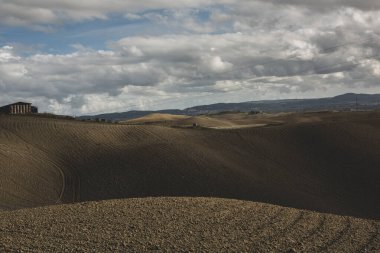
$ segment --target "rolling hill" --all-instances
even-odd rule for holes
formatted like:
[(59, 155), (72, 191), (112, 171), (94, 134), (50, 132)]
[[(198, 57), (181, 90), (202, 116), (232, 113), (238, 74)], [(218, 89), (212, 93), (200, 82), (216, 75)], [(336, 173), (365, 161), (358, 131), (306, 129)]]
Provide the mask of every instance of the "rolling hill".
[(211, 198), (182, 198), (138, 198), (53, 206), (9, 212), (0, 212), (0, 252), (94, 252), (255, 252), (380, 252), (380, 221), (374, 221), (320, 213), (254, 202)]
[(78, 117), (80, 119), (89, 119), (93, 120), (99, 118), (116, 121), (123, 121), (143, 117), (153, 113), (164, 114), (183, 115), (194, 116), (204, 114), (214, 114), (227, 111), (238, 111), (242, 112), (259, 111), (268, 113), (291, 112), (324, 111), (322, 110), (341, 110), (345, 111), (354, 110), (372, 110), (380, 108), (380, 94), (362, 94), (348, 93), (338, 96), (325, 98), (303, 99), (261, 100), (263, 101), (252, 101), (236, 103), (221, 103), (206, 105), (195, 106), (181, 110), (177, 109), (154, 111), (131, 111), (116, 113), (108, 113), (90, 116), (90, 115)]
[(333, 213), (376, 218), (380, 217), (379, 193), (380, 161), (380, 115), (376, 113), (356, 113), (346, 114), (326, 113), (326, 115), (314, 114), (304, 114), (288, 116), (288, 123), (275, 126), (225, 130), (176, 128), (161, 126), (142, 126), (105, 124), (16, 116), (0, 116), (1, 196), (0, 202), (3, 209), (11, 209), (77, 201), (83, 201), (152, 196), (209, 196), (250, 200)]
[[(116, 251), (145, 252), (186, 250), (190, 251), (247, 252), (299, 252), (341, 251), (348, 252), (377, 252), (380, 248), (380, 184), (380, 112), (349, 112), (343, 113), (321, 112), (267, 115), (227, 114), (201, 117), (205, 126), (225, 126), (221, 129), (202, 127), (187, 127), (187, 118), (170, 116), (170, 125), (135, 125), (113, 124), (24, 116), (0, 116), (0, 229), (0, 251)], [(235, 128), (235, 125), (263, 123), (264, 127)], [(154, 119), (162, 119), (162, 115), (155, 115)]]

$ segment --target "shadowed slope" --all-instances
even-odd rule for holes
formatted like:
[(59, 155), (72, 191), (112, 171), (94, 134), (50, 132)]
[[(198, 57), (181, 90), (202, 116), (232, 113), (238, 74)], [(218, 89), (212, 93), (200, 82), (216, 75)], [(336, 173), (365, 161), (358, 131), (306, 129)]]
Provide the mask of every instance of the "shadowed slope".
[(103, 124), (25, 117), (0, 117), (1, 197), (0, 202), (5, 209), (65, 202), (151, 196), (211, 196), (259, 201), (314, 210), (365, 217), (379, 218), (380, 210), (378, 202), (380, 171), (380, 122), (378, 114), (364, 114), (359, 117), (332, 118), (310, 123), (291, 123), (273, 127), (226, 130), (182, 129), (157, 126), (134, 126)]

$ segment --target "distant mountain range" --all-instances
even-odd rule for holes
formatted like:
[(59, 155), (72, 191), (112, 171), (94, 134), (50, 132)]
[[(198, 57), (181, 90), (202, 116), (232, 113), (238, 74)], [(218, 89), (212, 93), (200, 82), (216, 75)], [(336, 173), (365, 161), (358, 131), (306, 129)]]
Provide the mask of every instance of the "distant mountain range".
[(305, 99), (266, 100), (235, 103), (221, 103), (191, 107), (183, 110), (173, 109), (154, 111), (131, 111), (116, 113), (110, 113), (95, 115), (87, 115), (79, 117), (81, 119), (88, 119), (92, 120), (97, 119), (101, 119), (119, 121), (137, 118), (153, 113), (160, 113), (180, 115), (192, 115), (209, 114), (232, 111), (248, 112), (252, 111), (267, 112), (273, 113), (278, 112), (296, 112), (309, 111), (332, 110), (363, 110), (380, 109), (380, 94), (362, 94), (348, 93), (343, 95), (327, 98)]

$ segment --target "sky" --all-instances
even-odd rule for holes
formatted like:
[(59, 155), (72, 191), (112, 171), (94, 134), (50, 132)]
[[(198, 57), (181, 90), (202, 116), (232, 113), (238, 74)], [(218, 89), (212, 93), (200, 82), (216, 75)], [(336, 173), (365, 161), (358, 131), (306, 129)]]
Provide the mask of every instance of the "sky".
[(31, 102), (39, 107), (40, 111), (60, 114), (79, 115), (138, 110), (181, 109), (197, 105), (225, 102), (237, 102), (270, 99), (329, 97), (349, 92), (366, 93), (380, 93), (380, 2), (376, 0), (322, 0), (318, 1), (296, 0), (147, 0), (143, 1), (111, 0), (0, 0), (0, 105), (20, 101)]

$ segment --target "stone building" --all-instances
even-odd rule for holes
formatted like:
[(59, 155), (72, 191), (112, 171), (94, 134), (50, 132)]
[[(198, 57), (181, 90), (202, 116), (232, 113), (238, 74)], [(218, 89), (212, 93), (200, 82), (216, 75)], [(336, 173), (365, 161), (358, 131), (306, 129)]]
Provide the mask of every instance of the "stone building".
[(25, 114), (38, 113), (38, 108), (34, 106), (33, 107), (31, 103), (20, 102), (16, 102), (18, 103), (11, 104), (1, 107), (0, 108), (0, 113), (13, 114)]

